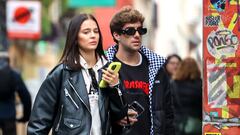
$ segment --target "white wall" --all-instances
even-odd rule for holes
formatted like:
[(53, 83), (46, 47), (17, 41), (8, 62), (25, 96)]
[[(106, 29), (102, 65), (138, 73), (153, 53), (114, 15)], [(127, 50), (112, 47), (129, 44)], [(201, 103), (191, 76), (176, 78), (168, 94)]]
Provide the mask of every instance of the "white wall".
[(164, 56), (166, 56), (170, 54), (175, 53), (179, 54), (181, 57), (185, 57), (190, 55), (194, 57), (195, 57), (196, 53), (190, 54), (188, 52), (188, 39), (193, 35), (190, 30), (190, 25), (198, 21), (198, 25), (195, 30), (200, 39), (202, 39), (202, 29), (201, 25), (202, 15), (202, 1), (200, 0), (170, 0), (172, 1), (164, 0), (155, 0), (158, 5), (158, 27), (156, 28), (154, 42), (154, 48), (155, 52)]

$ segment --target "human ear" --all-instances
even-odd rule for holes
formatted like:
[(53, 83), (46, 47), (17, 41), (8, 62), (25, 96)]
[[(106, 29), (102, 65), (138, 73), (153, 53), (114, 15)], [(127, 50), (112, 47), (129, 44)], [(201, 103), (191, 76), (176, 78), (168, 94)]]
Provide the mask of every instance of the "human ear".
[(120, 35), (118, 33), (114, 32), (113, 35), (114, 38), (118, 41), (120, 41)]

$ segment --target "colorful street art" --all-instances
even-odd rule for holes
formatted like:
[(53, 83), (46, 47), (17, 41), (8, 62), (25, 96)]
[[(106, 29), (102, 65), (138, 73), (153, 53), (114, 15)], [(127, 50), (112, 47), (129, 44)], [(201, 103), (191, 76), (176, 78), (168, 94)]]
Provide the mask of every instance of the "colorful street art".
[(203, 113), (203, 135), (240, 135), (240, 48), (239, 44), (240, 30), (240, 0), (203, 0), (203, 32), (204, 30), (203, 39), (204, 74)]

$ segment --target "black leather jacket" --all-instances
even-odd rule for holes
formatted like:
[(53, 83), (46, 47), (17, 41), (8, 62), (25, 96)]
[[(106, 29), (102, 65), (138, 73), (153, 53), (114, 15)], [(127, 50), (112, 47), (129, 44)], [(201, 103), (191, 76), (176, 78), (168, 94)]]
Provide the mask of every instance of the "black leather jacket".
[[(90, 107), (87, 90), (86, 89), (84, 79), (81, 71), (73, 71), (64, 65), (60, 64), (48, 75), (46, 79), (41, 86), (35, 101), (34, 105), (28, 125), (28, 135), (46, 135), (50, 131), (51, 127), (53, 135), (89, 135), (90, 133), (92, 117), (90, 111)], [(127, 111), (122, 111), (121, 105), (116, 102), (109, 102), (109, 97), (115, 99), (115, 101), (118, 101), (119, 95), (118, 97), (117, 91), (112, 88), (108, 88), (99, 91), (99, 107), (102, 129), (102, 134), (108, 134), (109, 130), (109, 111), (114, 114), (118, 116), (119, 119), (123, 118)]]

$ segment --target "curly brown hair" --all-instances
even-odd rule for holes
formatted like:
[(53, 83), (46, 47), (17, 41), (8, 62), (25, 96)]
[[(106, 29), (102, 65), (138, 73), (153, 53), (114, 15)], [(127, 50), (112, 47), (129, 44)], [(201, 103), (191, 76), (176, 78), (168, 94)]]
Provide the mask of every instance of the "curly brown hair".
[[(120, 30), (121, 31), (123, 26), (127, 23), (133, 23), (140, 22), (142, 25), (143, 23), (145, 19), (145, 18), (138, 10), (134, 9), (130, 6), (125, 6), (113, 16), (110, 22), (110, 28), (112, 36), (114, 37), (113, 34), (115, 32), (119, 34), (120, 34)], [(114, 40), (117, 44), (117, 40), (114, 39)]]
[(201, 77), (201, 73), (197, 63), (194, 59), (189, 57), (190, 58), (185, 58), (181, 63), (178, 68), (176, 72), (177, 73), (173, 75), (173, 79), (176, 80), (191, 80), (200, 79)]

